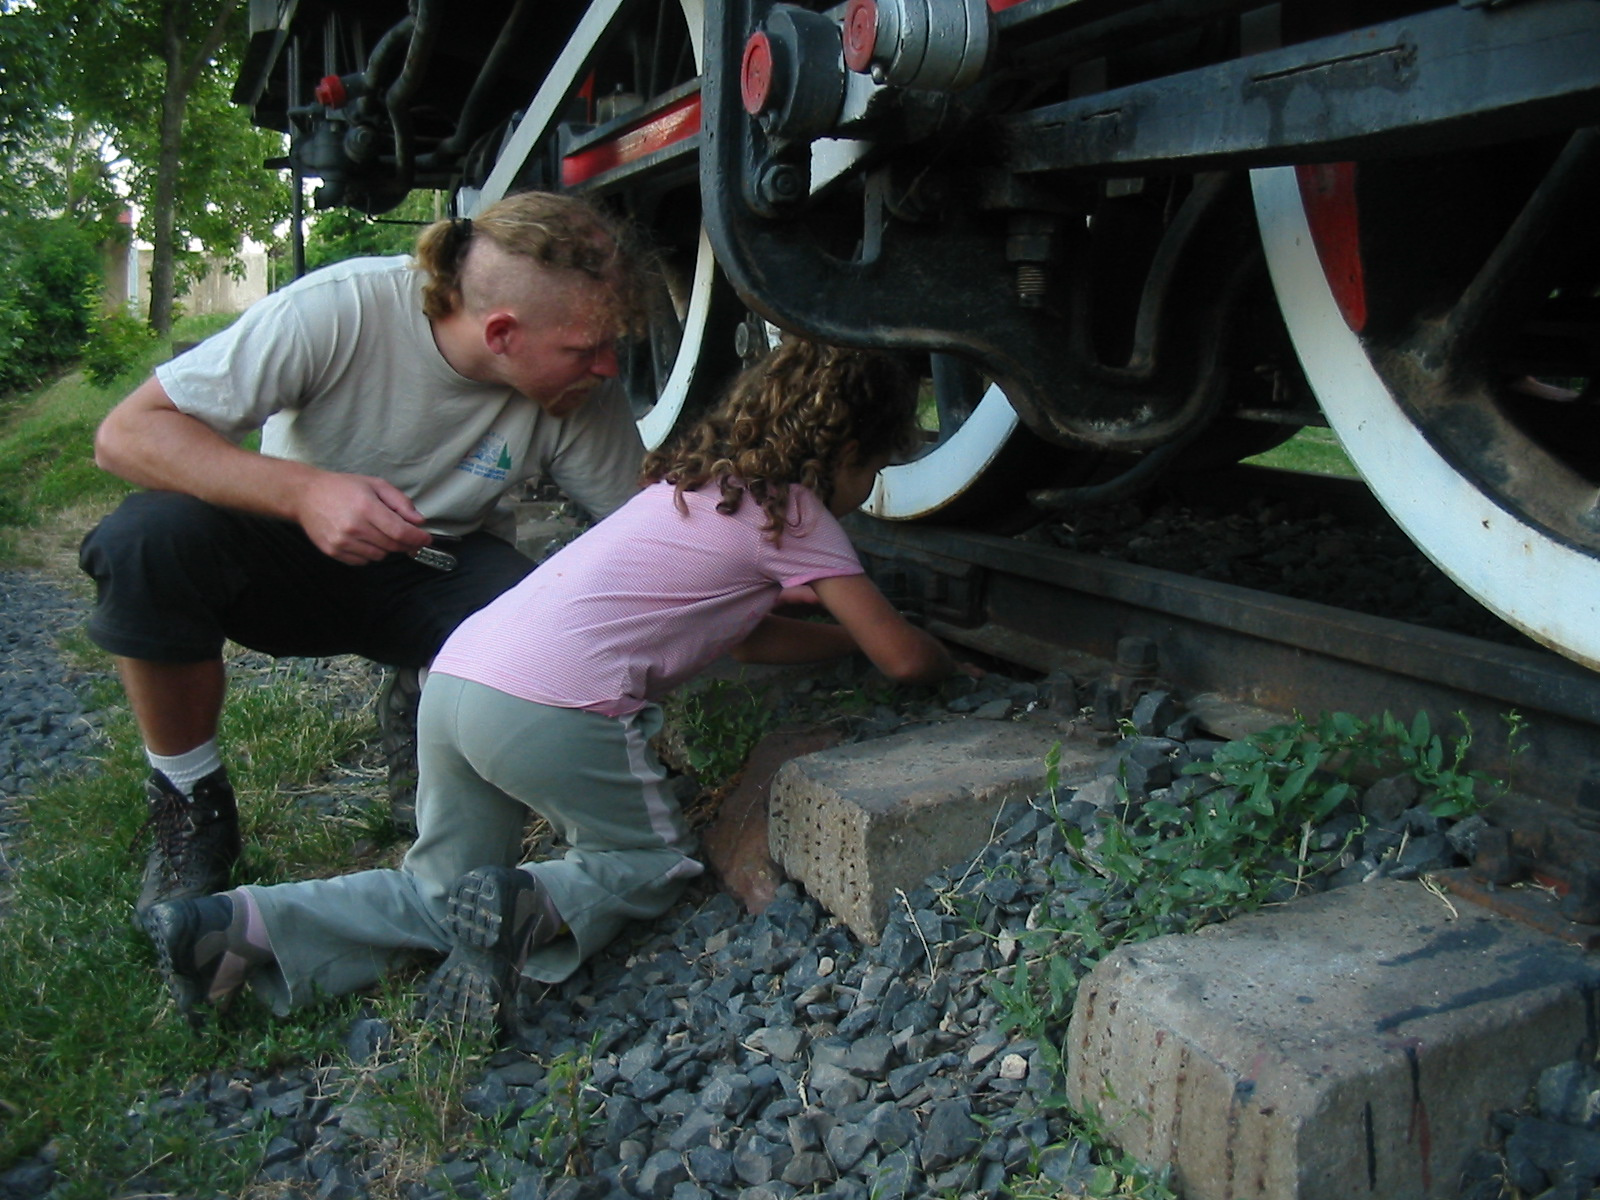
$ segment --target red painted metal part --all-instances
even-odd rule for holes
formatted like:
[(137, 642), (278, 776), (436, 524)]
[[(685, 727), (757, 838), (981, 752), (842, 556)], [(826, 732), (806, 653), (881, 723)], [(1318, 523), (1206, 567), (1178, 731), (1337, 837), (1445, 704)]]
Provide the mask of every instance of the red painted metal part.
[(740, 83), (742, 102), (746, 112), (756, 116), (766, 108), (774, 83), (774, 71), (773, 56), (770, 38), (763, 30), (757, 30), (751, 34), (745, 46), (741, 63)]
[(341, 107), (347, 102), (348, 96), (341, 78), (334, 73), (321, 78), (314, 91), (314, 96), (318, 103), (328, 107)]
[(594, 101), (596, 81), (594, 73), (592, 70), (586, 77), (578, 89), (576, 94), (585, 102), (585, 118), (589, 123), (593, 124), (595, 120), (595, 105)]
[(701, 97), (697, 93), (683, 97), (620, 133), (613, 139), (584, 149), (565, 158), (562, 164), (562, 184), (572, 186), (585, 182), (619, 166), (634, 162), (656, 151), (686, 139), (699, 132), (701, 125)]
[(850, 0), (843, 24), (843, 49), (845, 63), (852, 71), (865, 72), (870, 65), (876, 43), (878, 14), (876, 0)]
[(1356, 164), (1352, 162), (1297, 165), (1296, 174), (1312, 238), (1332, 293), (1348, 326), (1357, 334), (1364, 329), (1368, 314), (1360, 249), (1359, 222), (1355, 190)]

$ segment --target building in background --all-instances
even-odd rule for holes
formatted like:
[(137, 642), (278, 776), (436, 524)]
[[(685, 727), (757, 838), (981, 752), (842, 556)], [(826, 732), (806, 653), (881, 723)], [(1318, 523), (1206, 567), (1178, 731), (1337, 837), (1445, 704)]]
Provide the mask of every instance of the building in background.
[[(268, 293), (268, 254), (266, 248), (251, 244), (242, 250), (243, 274), (237, 278), (230, 274), (220, 260), (211, 262), (203, 276), (176, 300), (186, 315), (241, 312)], [(149, 315), (149, 280), (153, 250), (149, 245), (131, 237), (107, 241), (104, 251), (105, 271), (105, 304), (108, 309), (123, 305), (142, 316)], [(133, 219), (131, 211), (125, 210), (118, 221), (131, 229)]]

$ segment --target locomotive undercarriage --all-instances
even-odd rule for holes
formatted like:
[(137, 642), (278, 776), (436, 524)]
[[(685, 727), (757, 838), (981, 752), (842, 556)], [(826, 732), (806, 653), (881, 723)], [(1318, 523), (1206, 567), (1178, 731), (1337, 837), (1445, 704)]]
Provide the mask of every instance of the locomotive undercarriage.
[(585, 4), (482, 3), (464, 17), (431, 0), (256, 4), (251, 66), (239, 88), (260, 123), (290, 132), (290, 163), (330, 189), (322, 199), (382, 211), (412, 186), (454, 187), (462, 213), (524, 186), (587, 191), (623, 209), (656, 240), (665, 269), (659, 320), (626, 360), (647, 443), (660, 443), (779, 328), (915, 354), (929, 379), (926, 453), (885, 472), (868, 510), (887, 519), (969, 520), (1002, 529), (1024, 512), (1072, 508), (1127, 493), (1167, 470), (1200, 470), (1263, 450), (1307, 423), (1329, 422), (1386, 508), (1440, 566), (1503, 618), (1578, 661), (1600, 667), (1600, 256), (1594, 216), (1600, 181), (1600, 7), (1594, 0), (1259, 2), (1234, 0), (1030, 0), (992, 12), (977, 0), (860, 0), (825, 10), (751, 0), (600, 0)]

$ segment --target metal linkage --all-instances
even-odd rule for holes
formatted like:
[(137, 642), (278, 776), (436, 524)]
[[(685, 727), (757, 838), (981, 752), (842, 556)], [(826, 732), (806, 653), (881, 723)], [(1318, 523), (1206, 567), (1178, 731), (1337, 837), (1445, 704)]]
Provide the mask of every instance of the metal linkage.
[[(1123, 271), (1144, 274), (1129, 358), (1106, 356), (1090, 331), (1105, 328), (1105, 301), (1093, 295), (1088, 276), (1102, 208), (1159, 180), (1345, 155), (1394, 154), (1532, 135), (1600, 121), (1600, 9), (1590, 0), (1556, 0), (1501, 9), (1444, 5), (1380, 24), (1281, 48), (1243, 31), (1239, 0), (1159, 0), (1126, 6), (1089, 0), (1039, 0), (983, 14), (968, 0), (851, 0), (837, 20), (758, 0), (724, 0), (708, 6), (701, 187), (708, 233), (733, 284), (767, 320), (828, 340), (956, 353), (981, 367), (1036, 434), (1065, 446), (1140, 454), (1194, 435), (1218, 414), (1202, 400), (1229, 363), (1200, 351), (1237, 326), (1223, 283), (1251, 232), (1249, 214), (1220, 215), (1187, 242), (1179, 186), (1161, 247), (1147, 258), (1128, 257)], [(819, 167), (844, 137), (855, 147), (843, 174)]]

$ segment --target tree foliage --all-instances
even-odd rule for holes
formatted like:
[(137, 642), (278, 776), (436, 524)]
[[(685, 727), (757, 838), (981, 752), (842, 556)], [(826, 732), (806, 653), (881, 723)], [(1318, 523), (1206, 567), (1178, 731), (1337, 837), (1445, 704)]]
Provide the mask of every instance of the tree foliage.
[(93, 235), (69, 219), (11, 215), (0, 221), (0, 395), (34, 384), (48, 372), (76, 355), (84, 343), (99, 292), (100, 262)]
[(348, 208), (333, 209), (318, 214), (306, 238), (306, 265), (308, 270), (354, 257), (411, 253), (421, 226), (438, 218), (445, 210), (442, 194), (420, 190), (412, 193), (382, 219), (375, 219)]
[(122, 202), (112, 187), (97, 131), (58, 104), (64, 51), (57, 27), (34, 7), (0, 0), (0, 395), (31, 385), (79, 353), (99, 295), (100, 262), (96, 247), (117, 229), (115, 218)]
[[(70, 164), (104, 163), (103, 138), (121, 155), (121, 175), (141, 216), (138, 232), (152, 243), (151, 324), (161, 333), (170, 328), (174, 293), (207, 255), (236, 261), (243, 236), (266, 242), (290, 208), (287, 184), (261, 164), (281, 151), (280, 136), (251, 127), (247, 113), (227, 98), (244, 43), (244, 0), (35, 0), (27, 7), (0, 0), (0, 61), (31, 64), (29, 71), (0, 74), (0, 118), (20, 117), (13, 139), (0, 145), (0, 169), (23, 161), (53, 179), (55, 201), (43, 199), (48, 189), (35, 193), (52, 211), (71, 212), (71, 204), (93, 208), (104, 194)], [(204, 252), (191, 252), (190, 241), (198, 241)]]

